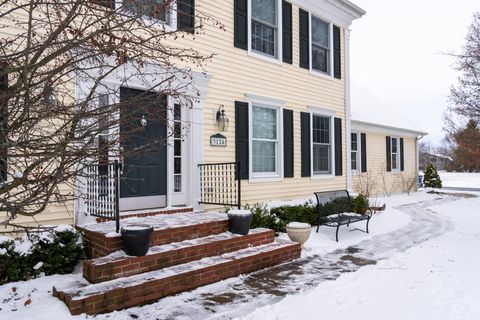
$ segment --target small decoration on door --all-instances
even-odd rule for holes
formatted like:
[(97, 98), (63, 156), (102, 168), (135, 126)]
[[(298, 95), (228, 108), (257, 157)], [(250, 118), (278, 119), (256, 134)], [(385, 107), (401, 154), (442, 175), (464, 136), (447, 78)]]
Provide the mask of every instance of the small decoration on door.
[(227, 145), (227, 138), (224, 136), (218, 133), (213, 135), (210, 138), (210, 145), (213, 146), (222, 147), (226, 147)]
[(145, 115), (143, 115), (141, 120), (140, 122), (143, 127), (146, 127), (148, 123), (146, 118)]

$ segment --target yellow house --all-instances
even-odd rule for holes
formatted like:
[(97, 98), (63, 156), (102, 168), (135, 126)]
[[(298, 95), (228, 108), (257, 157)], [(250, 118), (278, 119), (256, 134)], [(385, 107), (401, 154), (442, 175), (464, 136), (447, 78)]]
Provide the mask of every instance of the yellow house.
[(418, 158), (418, 141), (428, 134), (403, 116), (393, 108), (388, 106), (372, 94), (354, 82), (352, 88), (352, 105), (351, 130), (349, 148), (350, 157), (349, 168), (350, 174), (348, 184), (352, 190), (371, 196), (384, 195), (417, 190), (419, 165)]
[[(225, 26), (225, 31), (205, 23), (202, 33), (176, 40), (176, 45), (195, 48), (201, 52), (215, 54), (205, 73), (194, 69), (192, 94), (200, 92), (192, 108), (181, 108), (182, 100), (168, 99), (169, 120), (173, 125), (177, 122), (181, 134), (170, 136), (167, 146), (159, 148), (156, 162), (144, 170), (127, 170), (135, 165), (126, 158), (120, 179), (118, 208), (123, 215), (182, 209), (207, 210), (269, 201), (275, 199), (291, 199), (311, 196), (314, 191), (347, 189), (350, 163), (350, 144), (349, 44), (351, 23), (365, 14), (364, 10), (347, 0), (199, 0), (187, 1), (192, 11), (207, 12)], [(99, 215), (92, 203), (99, 202), (99, 186), (92, 187), (92, 182), (78, 178), (75, 203), (57, 203), (35, 218), (37, 222), (50, 224), (72, 222), (83, 224), (94, 221)], [(118, 101), (146, 90), (140, 79), (130, 78), (127, 84), (118, 82), (118, 76), (126, 78), (130, 72), (127, 64), (121, 75), (117, 73), (105, 78), (103, 86), (115, 89), (116, 94), (98, 92), (100, 102), (107, 103)], [(177, 11), (173, 9), (160, 23), (173, 30), (181, 23), (201, 23), (201, 21), (177, 19)], [(76, 78), (76, 94), (79, 99), (89, 91), (89, 84)], [(162, 66), (146, 65), (146, 72), (162, 68)], [(25, 217), (20, 223), (35, 223)], [(141, 119), (142, 125), (148, 126), (148, 119)], [(104, 204), (104, 209), (117, 204)]]

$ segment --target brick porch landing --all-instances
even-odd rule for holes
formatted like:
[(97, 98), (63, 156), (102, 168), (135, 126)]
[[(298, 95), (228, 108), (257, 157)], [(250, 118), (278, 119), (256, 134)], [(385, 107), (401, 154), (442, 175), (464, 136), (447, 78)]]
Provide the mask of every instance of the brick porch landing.
[(299, 258), (301, 251), (300, 245), (289, 241), (275, 239), (273, 230), (266, 229), (252, 229), (247, 236), (236, 235), (228, 232), (228, 219), (226, 214), (216, 213), (173, 213), (175, 214), (149, 216), (142, 218), (131, 218), (122, 220), (122, 225), (129, 223), (146, 223), (154, 226), (154, 233), (152, 237), (152, 246), (146, 256), (140, 257), (127, 256), (122, 249), (121, 235), (115, 233), (115, 223), (107, 222), (89, 225), (84, 228), (89, 253), (93, 259), (84, 261), (84, 280), (73, 287), (63, 288), (59, 287), (53, 288), (53, 295), (64, 301), (74, 316), (83, 313), (92, 315), (152, 303), (163, 297), (192, 289), (238, 275), (255, 271)]

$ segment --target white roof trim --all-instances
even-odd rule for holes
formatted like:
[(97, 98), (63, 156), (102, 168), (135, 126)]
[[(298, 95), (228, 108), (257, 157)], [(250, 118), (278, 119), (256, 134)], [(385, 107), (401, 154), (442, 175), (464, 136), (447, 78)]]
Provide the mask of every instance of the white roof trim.
[(348, 28), (352, 22), (366, 14), (366, 11), (360, 8), (347, 0), (292, 0), (293, 3), (307, 11), (311, 12), (312, 14), (335, 24), (343, 28)]
[(393, 135), (406, 135), (415, 137), (428, 135), (427, 132), (418, 131), (404, 128), (393, 127), (376, 123), (371, 123), (352, 119), (351, 122), (352, 126), (352, 130), (376, 132), (379, 133), (387, 133)]

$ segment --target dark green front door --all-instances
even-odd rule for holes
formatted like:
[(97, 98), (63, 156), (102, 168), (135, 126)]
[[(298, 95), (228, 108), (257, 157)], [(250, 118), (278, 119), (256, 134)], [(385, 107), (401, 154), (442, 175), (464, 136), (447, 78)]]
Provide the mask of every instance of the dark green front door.
[(167, 158), (166, 139), (167, 135), (166, 124), (166, 99), (160, 99), (157, 94), (129, 88), (121, 88), (120, 93), (121, 106), (120, 115), (121, 119), (120, 124), (121, 144), (124, 155), (124, 166), (120, 186), (120, 210), (130, 210), (162, 207), (166, 206), (167, 182)]

